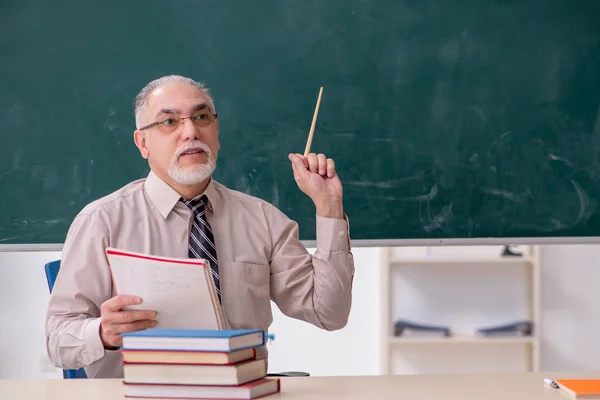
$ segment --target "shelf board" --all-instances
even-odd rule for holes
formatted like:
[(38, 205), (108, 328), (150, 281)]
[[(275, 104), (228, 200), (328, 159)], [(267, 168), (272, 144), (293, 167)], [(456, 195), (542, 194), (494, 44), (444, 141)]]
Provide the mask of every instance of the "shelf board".
[(488, 344), (486, 343), (495, 344), (533, 344), (535, 341), (535, 337), (531, 336), (517, 337), (483, 337), (464, 335), (462, 336), (438, 337), (389, 337), (387, 342), (391, 345), (402, 344), (448, 344), (459, 343), (466, 344), (475, 343)]
[(499, 258), (493, 259), (487, 258), (407, 258), (401, 259), (395, 258), (388, 261), (392, 266), (397, 265), (476, 265), (486, 264), (503, 265), (515, 265), (532, 264), (532, 260), (529, 258)]

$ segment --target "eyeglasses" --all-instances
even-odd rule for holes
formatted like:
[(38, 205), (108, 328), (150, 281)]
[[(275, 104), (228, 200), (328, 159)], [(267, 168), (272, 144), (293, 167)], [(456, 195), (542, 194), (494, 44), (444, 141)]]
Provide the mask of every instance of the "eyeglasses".
[(190, 119), (196, 127), (205, 127), (211, 125), (217, 118), (217, 113), (212, 114), (204, 110), (193, 114), (193, 115), (187, 117), (183, 117), (173, 114), (165, 117), (157, 121), (143, 127), (139, 130), (144, 130), (152, 128), (156, 126), (162, 133), (172, 133), (182, 124), (184, 119)]

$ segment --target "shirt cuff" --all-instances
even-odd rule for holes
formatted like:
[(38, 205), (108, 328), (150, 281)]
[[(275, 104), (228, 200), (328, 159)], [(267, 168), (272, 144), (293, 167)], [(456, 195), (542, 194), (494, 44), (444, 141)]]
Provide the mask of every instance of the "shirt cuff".
[(98, 360), (104, 356), (105, 350), (101, 340), (99, 331), (100, 327), (101, 318), (97, 318), (89, 320), (84, 329), (84, 346), (85, 358), (88, 365)]
[(316, 214), (316, 242), (317, 248), (327, 251), (350, 251), (349, 223), (347, 215), (344, 213), (344, 219), (323, 217)]

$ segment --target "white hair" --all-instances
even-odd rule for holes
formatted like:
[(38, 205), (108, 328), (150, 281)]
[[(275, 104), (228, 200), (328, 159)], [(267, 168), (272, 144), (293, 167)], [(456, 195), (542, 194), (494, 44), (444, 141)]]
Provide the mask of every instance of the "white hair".
[(173, 83), (181, 83), (190, 85), (198, 88), (207, 99), (210, 106), (213, 112), (216, 112), (210, 90), (202, 83), (193, 80), (193, 79), (178, 75), (168, 75), (156, 79), (148, 83), (136, 96), (133, 103), (133, 110), (137, 127), (138, 129), (144, 125), (143, 119), (148, 102), (149, 95), (156, 89), (165, 85)]

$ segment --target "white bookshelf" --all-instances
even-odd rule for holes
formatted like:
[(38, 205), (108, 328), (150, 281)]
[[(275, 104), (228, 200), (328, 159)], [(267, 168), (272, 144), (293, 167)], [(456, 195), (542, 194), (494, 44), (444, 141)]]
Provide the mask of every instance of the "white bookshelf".
[[(539, 371), (540, 357), (539, 350), (540, 316), (539, 246), (516, 246), (511, 248), (523, 253), (521, 257), (501, 256), (503, 246), (435, 246), (431, 247), (386, 247), (381, 249), (381, 324), (381, 370), (383, 374), (508, 372)], [(448, 337), (394, 336), (394, 323), (398, 318), (424, 324), (448, 326), (453, 333)], [(519, 320), (530, 320), (533, 324), (533, 334), (529, 336), (501, 337), (483, 337), (475, 334), (476, 328), (500, 325)]]

